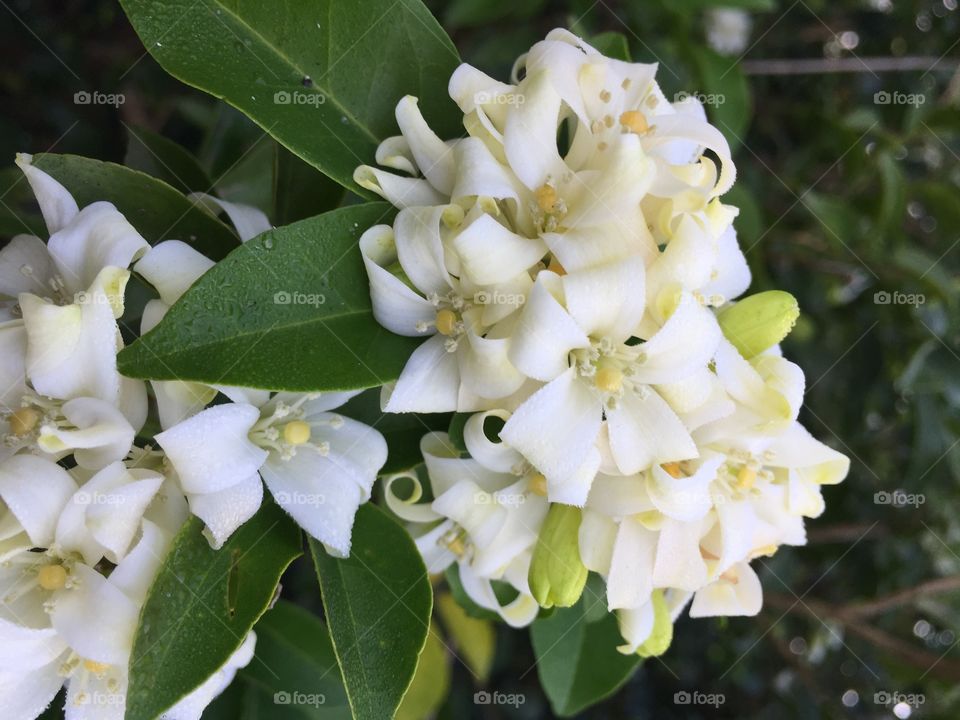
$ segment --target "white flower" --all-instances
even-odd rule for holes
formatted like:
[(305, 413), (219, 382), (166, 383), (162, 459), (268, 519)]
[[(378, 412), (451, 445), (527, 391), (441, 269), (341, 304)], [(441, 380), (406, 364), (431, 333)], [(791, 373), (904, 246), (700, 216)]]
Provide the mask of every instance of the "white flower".
[(657, 390), (659, 384), (679, 382), (706, 366), (719, 340), (719, 330), (711, 313), (688, 294), (679, 295), (662, 328), (639, 345), (631, 341), (644, 313), (643, 262), (638, 256), (609, 265), (560, 276), (550, 272), (540, 273), (520, 321), (521, 329), (514, 336), (510, 357), (523, 373), (548, 383), (517, 408), (500, 435), (547, 477), (550, 500), (582, 506), (601, 463), (601, 451), (596, 447), (602, 431), (607, 434), (610, 453), (619, 472), (629, 475), (656, 463), (696, 458), (698, 452), (684, 425)]
[(262, 501), (262, 477), (277, 503), (311, 535), (325, 544), (329, 551), (341, 557), (349, 555), (351, 530), (358, 506), (367, 501), (378, 471), (386, 460), (386, 442), (372, 427), (330, 412), (356, 393), (305, 394), (278, 393), (250, 392), (243, 401), (212, 406), (155, 436), (176, 473), (193, 513), (204, 521), (211, 544), (219, 549), (232, 533), (255, 513)]
[(737, 55), (743, 52), (748, 43), (752, 26), (752, 19), (749, 13), (741, 8), (725, 7), (708, 9), (705, 19), (706, 25), (707, 41), (714, 50), (723, 55)]
[[(453, 563), (457, 564), (461, 582), (469, 597), (480, 606), (498, 613), (511, 626), (522, 627), (536, 618), (538, 607), (530, 592), (527, 579), (532, 552), (548, 508), (544, 479), (513, 451), (502, 444), (488, 441), (482, 425), (489, 416), (503, 417), (502, 413), (477, 413), (468, 420), (463, 434), (473, 458), (460, 458), (445, 433), (432, 433), (422, 438), (421, 447), (435, 500), (429, 504), (417, 504), (423, 491), (415, 474), (394, 475), (385, 481), (387, 505), (401, 518), (418, 523), (434, 523), (416, 539), (430, 573), (440, 572)], [(517, 596), (505, 604), (497, 597), (493, 583), (498, 581), (510, 584)], [(402, 501), (393, 486), (404, 481), (412, 483), (413, 492)]]
[[(496, 256), (501, 275), (485, 269), (481, 262), (463, 263), (447, 241), (463, 222), (463, 212), (457, 205), (402, 209), (392, 230), (387, 226), (374, 226), (361, 237), (360, 246), (369, 277), (374, 314), (379, 322), (394, 333), (412, 336), (433, 335), (411, 355), (398, 381), (386, 397), (385, 409), (390, 412), (472, 411), (517, 391), (525, 379), (508, 360), (510, 324), (506, 321), (523, 305), (532, 282), (526, 269), (543, 255), (539, 249), (530, 254), (512, 246), (508, 231), (485, 215), (460, 232), (471, 235), (479, 222), (483, 227), (483, 239), (495, 248), (499, 237), (504, 237), (502, 252)], [(475, 266), (489, 284), (474, 282), (470, 268)], [(386, 269), (398, 263), (409, 284)]]

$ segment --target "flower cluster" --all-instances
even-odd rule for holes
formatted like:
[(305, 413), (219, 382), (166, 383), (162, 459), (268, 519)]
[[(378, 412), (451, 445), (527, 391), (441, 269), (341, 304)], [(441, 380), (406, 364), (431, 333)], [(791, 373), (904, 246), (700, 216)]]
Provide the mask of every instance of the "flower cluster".
[(797, 318), (796, 302), (778, 290), (735, 301), (750, 285), (750, 273), (732, 224), (739, 211), (720, 200), (736, 178), (728, 146), (694, 97), (670, 104), (655, 81), (656, 66), (610, 60), (569, 32), (556, 29), (516, 62), (512, 84), (501, 83), (464, 64), (451, 77), (449, 93), (463, 112), (464, 138), (446, 142), (433, 133), (410, 96), (395, 108), (401, 134), (380, 144), (377, 167), (361, 166), (353, 178), (400, 208), (393, 224), (371, 227), (360, 240), (377, 321), (395, 333), (427, 337), (381, 400), (387, 412), (473, 412), (463, 429), (467, 458), (444, 434), (430, 434), (421, 444), (433, 500), (422, 504), (420, 478), (409, 474), (415, 491), (402, 499), (389, 482), (386, 497), (397, 514), (418, 525), (419, 545), (433, 572), (455, 562), (466, 593), (516, 626), (531, 622), (540, 608), (577, 602), (590, 570), (605, 578), (607, 606), (618, 613), (626, 652), (658, 653), (668, 645), (673, 620), (689, 602), (692, 616), (755, 614), (761, 606), (760, 586), (750, 560), (805, 541), (803, 519), (822, 513), (821, 485), (843, 480), (849, 460), (816, 440), (796, 421), (805, 388), (802, 370), (782, 357), (778, 346)]
[[(335, 555), (348, 555), (353, 518), (386, 458), (386, 441), (373, 429), (332, 412), (351, 394), (296, 395), (169, 381), (146, 383), (120, 376), (115, 355), (124, 346), (125, 288), (133, 273), (157, 292), (142, 311), (142, 332), (150, 329), (212, 262), (182, 241), (168, 240), (151, 247), (113, 204), (98, 201), (80, 209), (68, 191), (23, 154), (17, 160), (35, 194), (49, 232), (48, 240), (21, 234), (0, 251), (0, 438), (0, 703), (5, 717), (32, 718), (41, 714), (66, 682), (66, 718), (123, 718), (132, 647), (141, 611), (172, 541), (191, 513), (202, 519), (210, 544), (219, 548), (261, 505), (265, 483), (279, 505)], [(255, 637), (252, 631), (223, 667), (163, 715), (170, 720), (199, 718), (204, 708), (253, 657)], [(242, 237), (257, 233), (266, 223), (253, 210), (225, 206)], [(157, 428), (156, 447), (145, 443), (145, 427)]]

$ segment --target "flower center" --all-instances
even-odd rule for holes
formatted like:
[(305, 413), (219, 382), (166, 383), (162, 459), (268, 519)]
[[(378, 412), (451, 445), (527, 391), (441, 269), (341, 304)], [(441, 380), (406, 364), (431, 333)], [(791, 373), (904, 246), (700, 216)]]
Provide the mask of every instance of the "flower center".
[(432, 327), (447, 338), (444, 344), (447, 352), (455, 352), (459, 345), (460, 340), (466, 329), (466, 325), (463, 318), (463, 313), (474, 305), (456, 292), (452, 291), (442, 296), (434, 292), (428, 299), (436, 309), (434, 321), (430, 322), (422, 321), (417, 323), (416, 327), (417, 331), (425, 333)]
[(46, 590), (53, 591), (62, 589), (66, 586), (68, 575), (66, 569), (61, 565), (55, 564), (42, 566), (38, 572), (38, 580), (40, 587)]
[(568, 212), (567, 203), (561, 198), (554, 184), (549, 180), (534, 191), (534, 200), (530, 204), (530, 210), (536, 225), (540, 232), (562, 232), (563, 228), (559, 224)]
[(273, 412), (268, 416), (262, 417), (254, 426), (249, 435), (251, 442), (269, 451), (274, 452), (283, 460), (290, 460), (301, 450), (311, 450), (323, 456), (328, 455), (330, 448), (329, 442), (312, 440), (316, 429), (321, 426), (326, 426), (335, 431), (344, 425), (344, 419), (338, 415), (330, 415), (326, 419), (315, 418), (308, 422), (303, 419), (304, 413), (303, 404), (309, 400), (317, 398), (317, 394), (305, 394), (292, 404), (288, 404), (281, 401), (276, 402)]
[(586, 381), (599, 392), (605, 405), (610, 409), (615, 409), (625, 392), (632, 392), (644, 398), (650, 391), (647, 385), (633, 380), (637, 368), (646, 361), (646, 356), (640, 347), (614, 343), (608, 338), (592, 341), (590, 347), (573, 350), (570, 354), (572, 364), (578, 375)]

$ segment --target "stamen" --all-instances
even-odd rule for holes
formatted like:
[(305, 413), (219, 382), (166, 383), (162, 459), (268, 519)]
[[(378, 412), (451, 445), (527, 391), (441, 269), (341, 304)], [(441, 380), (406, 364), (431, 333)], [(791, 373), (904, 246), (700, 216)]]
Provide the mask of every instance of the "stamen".
[(646, 133), (649, 129), (649, 125), (644, 114), (640, 111), (630, 110), (622, 113), (619, 118), (620, 124), (627, 129), (628, 132), (632, 132), (639, 135)]
[(59, 590), (65, 587), (67, 583), (67, 573), (65, 568), (61, 565), (46, 565), (38, 570), (38, 580), (40, 585), (43, 589), (52, 591)]
[(676, 462), (670, 462), (668, 463), (661, 464), (661, 468), (673, 478), (678, 479), (685, 477), (681, 469), (680, 463)]
[(296, 446), (302, 445), (310, 440), (311, 430), (310, 426), (307, 422), (300, 420), (295, 420), (286, 424), (283, 429), (283, 438), (285, 442), (291, 445)]
[(528, 486), (530, 491), (539, 496), (543, 497), (547, 497), (547, 484), (545, 476), (541, 473), (536, 473), (531, 476), (528, 482)]
[(11, 430), (16, 436), (23, 437), (32, 431), (41, 420), (41, 416), (38, 411), (30, 407), (22, 407), (11, 414), (9, 421)]
[(737, 478), (737, 484), (739, 489), (749, 489), (753, 487), (757, 477), (757, 470), (749, 465), (745, 465), (738, 471)]
[(612, 393), (617, 392), (622, 388), (623, 380), (623, 372), (618, 368), (609, 366), (600, 368), (597, 370), (594, 381), (597, 388), (603, 391)]
[(457, 319), (456, 315), (452, 310), (444, 308), (438, 311), (436, 314), (435, 324), (438, 332), (444, 335), (449, 336), (453, 334), (456, 328)]
[(108, 664), (88, 659), (87, 659), (82, 662), (84, 668), (88, 671), (94, 674), (101, 675), (112, 667)]
[(543, 212), (548, 213), (554, 210), (558, 199), (558, 195), (555, 188), (545, 183), (535, 191), (534, 195), (538, 206)]

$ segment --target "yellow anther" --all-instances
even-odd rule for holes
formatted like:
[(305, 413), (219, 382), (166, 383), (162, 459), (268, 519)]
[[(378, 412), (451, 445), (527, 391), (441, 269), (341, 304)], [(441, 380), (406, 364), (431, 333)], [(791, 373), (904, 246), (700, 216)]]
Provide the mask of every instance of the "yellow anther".
[(283, 437), (285, 442), (290, 445), (301, 445), (305, 443), (310, 439), (311, 433), (311, 427), (307, 422), (300, 420), (294, 420), (286, 424), (283, 429)]
[(608, 90), (601, 91), (599, 96), (602, 102), (609, 102), (612, 96)]
[(545, 183), (537, 189), (534, 194), (538, 207), (544, 212), (550, 213), (554, 210), (558, 200), (558, 196), (555, 188)]
[(441, 309), (436, 313), (435, 324), (438, 332), (448, 336), (454, 333), (457, 320), (456, 314), (451, 309)]
[(38, 580), (41, 587), (46, 590), (57, 590), (61, 589), (66, 585), (67, 577), (67, 573), (64, 567), (60, 565), (48, 565), (41, 568), (38, 573)]
[(32, 408), (27, 407), (23, 407), (11, 414), (9, 422), (11, 430), (16, 436), (24, 436), (31, 432), (39, 422), (41, 417), (39, 412)]
[(614, 118), (609, 114), (604, 116), (603, 121), (604, 125), (609, 128), (612, 128), (614, 124)]
[(622, 113), (619, 118), (620, 124), (630, 132), (638, 134), (642, 134), (648, 131), (649, 125), (643, 113), (639, 111), (631, 110)]
[(597, 388), (605, 392), (617, 392), (622, 388), (623, 374), (621, 370), (615, 367), (604, 367), (597, 370), (594, 381)]
[(539, 496), (543, 497), (547, 497), (547, 484), (545, 476), (541, 473), (536, 473), (530, 477), (528, 485), (530, 491)]
[(446, 546), (449, 551), (458, 557), (462, 557), (465, 552), (465, 546), (462, 538), (458, 536), (446, 543)]
[(737, 475), (737, 484), (740, 489), (749, 489), (753, 487), (757, 477), (757, 470), (749, 466), (745, 465), (739, 471)]
[(772, 556), (778, 551), (778, 545), (770, 544), (754, 549), (750, 554), (750, 558), (753, 559), (759, 557), (767, 557)]
[(678, 462), (670, 462), (668, 463), (661, 464), (661, 468), (673, 478), (678, 479), (685, 477)]
[(109, 664), (87, 659), (83, 661), (83, 667), (88, 671), (95, 674), (102, 674), (109, 670), (110, 666)]

